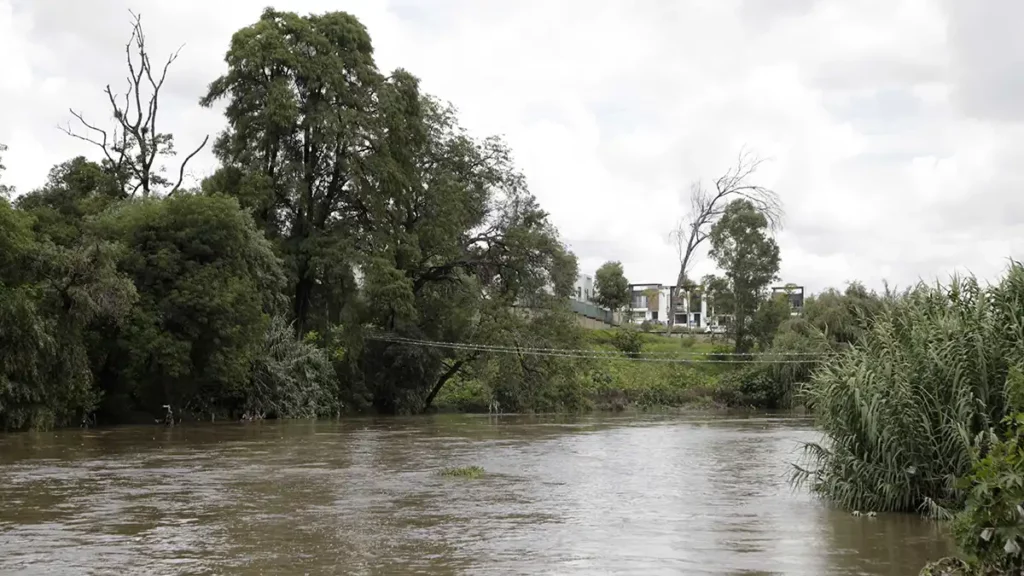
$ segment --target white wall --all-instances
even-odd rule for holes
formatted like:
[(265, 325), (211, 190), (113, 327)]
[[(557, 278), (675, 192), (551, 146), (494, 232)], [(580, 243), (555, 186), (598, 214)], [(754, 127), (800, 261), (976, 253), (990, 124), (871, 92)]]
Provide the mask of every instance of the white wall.
[(573, 297), (579, 301), (588, 302), (592, 302), (594, 298), (594, 281), (592, 276), (584, 274), (578, 274), (574, 287), (575, 291)]

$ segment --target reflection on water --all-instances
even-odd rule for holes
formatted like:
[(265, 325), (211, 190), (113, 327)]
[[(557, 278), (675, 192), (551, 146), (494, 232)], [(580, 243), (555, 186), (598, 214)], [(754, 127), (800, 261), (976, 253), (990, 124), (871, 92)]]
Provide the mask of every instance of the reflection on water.
[[(440, 416), (432, 418), (351, 420), (339, 423), (229, 424), (166, 429), (153, 427), (0, 436), (0, 573), (7, 574), (530, 574), (829, 574), (912, 575), (927, 561), (951, 552), (937, 526), (910, 516), (855, 517), (829, 508), (787, 486), (788, 463), (797, 457), (798, 442), (817, 437), (805, 419), (680, 417), (558, 419)], [(477, 481), (438, 476), (439, 467), (481, 465), (488, 473)]]

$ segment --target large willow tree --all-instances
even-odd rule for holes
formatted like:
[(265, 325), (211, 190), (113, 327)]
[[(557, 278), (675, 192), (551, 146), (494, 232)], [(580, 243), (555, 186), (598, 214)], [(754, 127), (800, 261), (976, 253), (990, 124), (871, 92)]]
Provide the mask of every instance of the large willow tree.
[[(523, 315), (502, 324), (486, 321), (516, 304), (549, 311), (569, 295), (576, 266), (513, 164), (508, 148), (497, 138), (473, 139), (458, 124), (453, 108), (420, 92), (418, 80), (402, 69), (385, 76), (376, 69), (370, 37), (357, 18), (342, 12), (302, 16), (267, 9), (258, 22), (235, 33), (226, 57), (228, 72), (212, 83), (203, 104), (226, 100), (228, 127), (215, 146), (224, 168), (203, 185), (208, 193), (226, 192), (239, 198), (286, 256), (292, 308), (298, 331), (325, 330), (337, 324), (368, 326), (378, 331), (422, 339), (458, 341), (494, 339), (524, 323)], [(478, 354), (361, 340), (347, 349), (356, 402), (370, 402), (384, 412), (418, 410), (428, 405), (444, 383), (477, 360)], [(572, 320), (553, 315), (561, 324)]]

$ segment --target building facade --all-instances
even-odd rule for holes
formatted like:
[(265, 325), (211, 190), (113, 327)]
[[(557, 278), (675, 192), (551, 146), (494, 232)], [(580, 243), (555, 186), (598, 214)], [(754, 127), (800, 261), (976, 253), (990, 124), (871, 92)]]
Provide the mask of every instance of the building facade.
[(701, 331), (705, 330), (710, 326), (716, 324), (709, 315), (708, 302), (703, 290), (692, 288), (672, 287), (672, 293), (676, 295), (673, 321), (674, 325)]
[(628, 318), (630, 322), (637, 324), (645, 322), (666, 323), (668, 319), (668, 288), (660, 284), (654, 283), (647, 284), (633, 284), (629, 285), (630, 295), (630, 301), (628, 313)]
[(790, 305), (791, 311), (791, 315), (797, 315), (802, 314), (804, 302), (804, 287), (792, 283), (782, 286), (772, 287), (772, 296), (785, 295)]
[(592, 303), (595, 295), (594, 290), (594, 280), (593, 276), (585, 274), (578, 274), (574, 288), (574, 299), (580, 302)]

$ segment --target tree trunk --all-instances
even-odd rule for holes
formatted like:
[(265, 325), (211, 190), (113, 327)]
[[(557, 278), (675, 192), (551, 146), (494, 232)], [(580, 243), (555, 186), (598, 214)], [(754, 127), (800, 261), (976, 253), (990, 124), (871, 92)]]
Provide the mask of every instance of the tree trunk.
[(735, 353), (740, 354), (745, 354), (749, 352), (751, 348), (749, 338), (747, 337), (748, 331), (745, 322), (746, 314), (741, 315), (737, 314), (734, 321), (735, 327)]
[(449, 367), (450, 368), (440, 376), (425, 400), (422, 410), (425, 413), (430, 407), (436, 396), (447, 382), (449, 380), (459, 371), (466, 361), (464, 359), (457, 361)]
[(669, 308), (669, 312), (668, 333), (671, 333), (675, 322), (676, 307), (678, 303), (680, 295), (680, 288), (686, 283), (686, 272), (691, 255), (691, 251), (688, 249), (683, 258), (677, 278), (675, 291), (670, 289)]
[(299, 262), (298, 273), (299, 278), (295, 285), (294, 302), (294, 307), (295, 323), (297, 335), (301, 337), (307, 329), (311, 298), (314, 283), (309, 273), (308, 263), (304, 260)]

